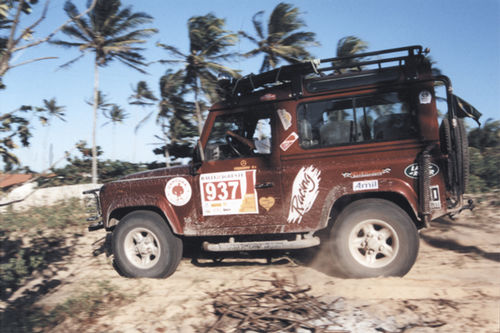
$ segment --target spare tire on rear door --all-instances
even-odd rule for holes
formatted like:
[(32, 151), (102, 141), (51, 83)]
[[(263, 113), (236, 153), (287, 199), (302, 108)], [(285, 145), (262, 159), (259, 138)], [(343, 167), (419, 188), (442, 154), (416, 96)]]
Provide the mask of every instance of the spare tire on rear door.
[(467, 132), (465, 127), (464, 120), (460, 118), (456, 118), (456, 127), (452, 129), (448, 118), (443, 118), (440, 128), (440, 142), (441, 150), (447, 157), (446, 175), (447, 179), (447, 185), (449, 189), (460, 195), (464, 193), (468, 184), (469, 176), (469, 152)]

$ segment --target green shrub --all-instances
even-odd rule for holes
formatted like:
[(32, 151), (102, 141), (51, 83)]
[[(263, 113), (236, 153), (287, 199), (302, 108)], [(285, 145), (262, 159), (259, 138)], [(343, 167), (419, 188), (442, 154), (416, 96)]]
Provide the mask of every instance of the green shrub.
[(20, 211), (15, 211), (10, 207), (0, 215), (0, 231), (7, 233), (18, 231), (39, 230), (46, 231), (47, 229), (58, 230), (71, 226), (83, 225), (85, 220), (86, 214), (84, 205), (80, 200), (75, 198), (49, 206), (43, 207), (35, 207)]

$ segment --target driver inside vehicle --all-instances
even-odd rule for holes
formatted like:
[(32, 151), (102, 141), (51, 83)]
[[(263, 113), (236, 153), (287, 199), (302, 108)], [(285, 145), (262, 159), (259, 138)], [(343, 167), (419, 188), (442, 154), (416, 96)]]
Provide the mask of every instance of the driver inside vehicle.
[(229, 130), (225, 132), (226, 134), (238, 140), (246, 145), (250, 148), (252, 153), (257, 154), (270, 154), (271, 150), (271, 146), (270, 137), (262, 136), (257, 136), (252, 139), (248, 139), (233, 132)]
[(242, 113), (221, 116), (216, 118), (206, 147), (206, 154), (209, 160), (215, 160), (230, 159), (238, 157), (247, 157), (271, 154), (271, 119), (269, 114), (261, 112), (246, 112)]

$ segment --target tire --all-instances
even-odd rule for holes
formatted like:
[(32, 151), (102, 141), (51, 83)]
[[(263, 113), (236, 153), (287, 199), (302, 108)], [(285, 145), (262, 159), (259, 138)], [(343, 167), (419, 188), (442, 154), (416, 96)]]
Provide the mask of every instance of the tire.
[(381, 276), (403, 276), (411, 269), (417, 257), (419, 248), (419, 236), (415, 225), (406, 212), (392, 202), (380, 199), (363, 199), (352, 203), (342, 211), (332, 228), (328, 248), (331, 252), (331, 262), (336, 273), (344, 277), (353, 278), (367, 278)]
[(149, 211), (134, 211), (125, 216), (117, 226), (113, 233), (112, 240), (112, 245), (115, 263), (119, 272), (128, 277), (166, 278), (172, 274), (176, 269), (182, 257), (182, 243), (181, 239), (174, 235), (165, 221), (161, 216), (156, 213)]
[(459, 168), (461, 183), (461, 194), (465, 193), (469, 180), (469, 170), (470, 166), (469, 149), (468, 139), (464, 121), (463, 119), (458, 119), (458, 131), (459, 133), (457, 142), (458, 146), (461, 156), (461, 164)]
[(450, 127), (449, 120), (446, 118), (444, 118), (441, 123), (441, 125), (439, 129), (440, 137), (440, 145), (442, 153), (446, 155), (450, 153), (452, 150)]
[[(454, 150), (451, 135), (451, 130), (449, 120), (445, 118), (442, 122), (440, 128), (440, 144), (442, 153), (448, 156), (446, 169), (448, 170), (447, 175), (447, 179), (448, 187), (459, 194), (465, 193), (469, 180), (470, 163), (468, 141), (467, 133), (463, 119), (457, 119), (457, 128), (453, 129), (456, 137)], [(456, 163), (456, 170), (454, 164), (454, 163)], [(454, 173), (458, 173), (455, 176)]]

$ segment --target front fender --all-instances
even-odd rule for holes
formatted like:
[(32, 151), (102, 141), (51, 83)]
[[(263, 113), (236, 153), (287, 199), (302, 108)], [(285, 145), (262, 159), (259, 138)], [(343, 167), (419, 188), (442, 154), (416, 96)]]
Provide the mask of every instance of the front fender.
[(164, 195), (163, 190), (164, 185), (160, 186), (153, 185), (144, 190), (145, 186), (143, 183), (133, 182), (124, 182), (115, 184), (111, 183), (107, 185), (104, 193), (101, 193), (101, 197), (103, 212), (104, 225), (107, 229), (111, 227), (111, 218), (118, 216), (120, 219), (122, 214), (115, 214), (119, 211), (124, 211), (128, 212), (137, 209), (155, 209), (161, 211), (166, 218), (168, 223), (175, 234), (182, 234), (183, 229), (175, 211)]
[(105, 227), (108, 228), (110, 227), (110, 223), (111, 217), (116, 211), (124, 209), (129, 210), (144, 209), (149, 207), (158, 209), (163, 213), (167, 220), (166, 222), (169, 224), (172, 230), (176, 234), (182, 234), (182, 227), (176, 214), (171, 205), (164, 199), (158, 199), (154, 197), (145, 195), (140, 198), (141, 199), (136, 198), (126, 199), (122, 199), (118, 202), (114, 202), (110, 205), (106, 215), (105, 221)]

